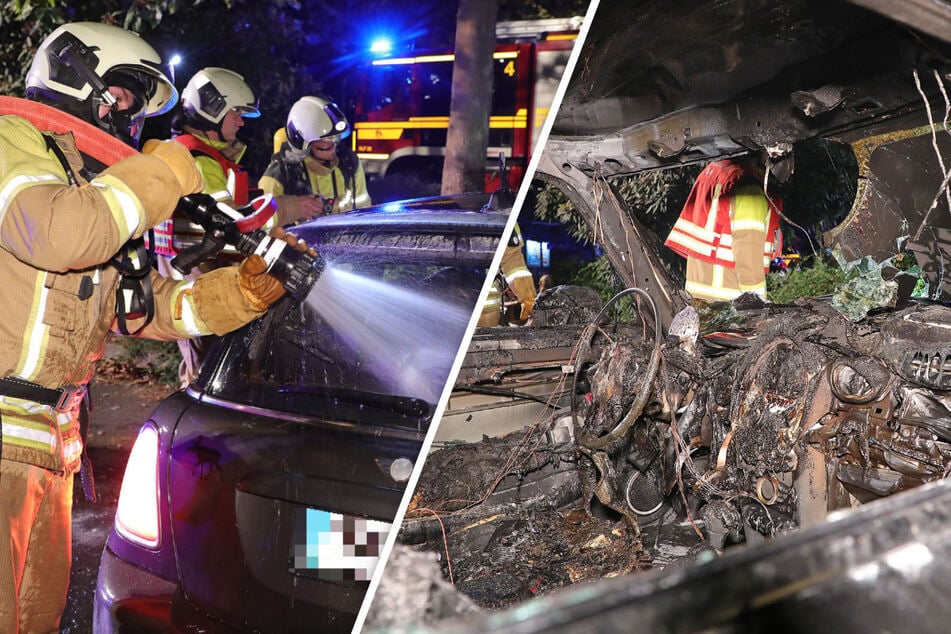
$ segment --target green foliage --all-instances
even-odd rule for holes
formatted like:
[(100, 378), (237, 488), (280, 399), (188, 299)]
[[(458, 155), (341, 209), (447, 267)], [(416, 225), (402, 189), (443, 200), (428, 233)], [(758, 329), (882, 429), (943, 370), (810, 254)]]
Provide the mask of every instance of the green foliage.
[(531, 184), (531, 193), (535, 200), (534, 214), (537, 219), (543, 221), (560, 223), (573, 238), (584, 244), (590, 244), (595, 241), (593, 235), (581, 216), (565, 195), (557, 188), (536, 180)]
[(794, 268), (783, 274), (771, 273), (767, 276), (767, 295), (770, 301), (776, 303), (791, 303), (801, 297), (815, 297), (832, 294), (845, 280), (844, 272), (835, 264), (820, 260), (811, 266), (802, 266)]
[[(680, 169), (653, 171), (631, 176), (611, 177), (609, 181), (639, 220), (654, 230), (658, 236), (666, 236), (680, 211), (701, 166), (687, 166)], [(595, 237), (573, 205), (560, 190), (536, 180), (531, 187), (535, 201), (534, 214), (539, 220), (561, 223), (571, 236), (584, 243), (595, 243)]]
[(703, 165), (689, 165), (682, 168), (650, 171), (630, 176), (612, 177), (610, 180), (629, 207), (641, 221), (655, 230), (658, 236), (666, 236), (681, 210), (696, 177), (702, 169)]
[(112, 0), (93, 0), (80, 3), (63, 0), (12, 0), (0, 5), (0, 94), (18, 96), (23, 94), (25, 76), (38, 46), (46, 36), (58, 27), (68, 22), (91, 21), (114, 24), (138, 32), (155, 28), (166, 14), (174, 13), (180, 3), (175, 0), (139, 0), (129, 3)]

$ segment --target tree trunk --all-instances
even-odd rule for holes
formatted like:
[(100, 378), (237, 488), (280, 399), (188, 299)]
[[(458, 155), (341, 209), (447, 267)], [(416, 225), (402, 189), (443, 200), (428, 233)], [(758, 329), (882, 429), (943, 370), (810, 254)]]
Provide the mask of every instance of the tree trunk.
[(455, 60), (452, 77), (450, 119), (447, 135), (446, 154), (442, 177), (442, 194), (484, 191), (489, 122), (492, 99), (493, 57), (495, 45), (495, 28), (499, 0), (460, 0), (457, 16), (455, 47)]

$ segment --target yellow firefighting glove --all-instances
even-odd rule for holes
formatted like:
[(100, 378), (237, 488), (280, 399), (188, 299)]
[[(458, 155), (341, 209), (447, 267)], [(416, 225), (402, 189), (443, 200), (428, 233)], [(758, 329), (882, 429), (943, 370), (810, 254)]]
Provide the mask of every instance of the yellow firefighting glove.
[[(203, 273), (196, 279), (192, 293), (198, 315), (208, 328), (216, 335), (223, 335), (257, 318), (285, 293), (284, 287), (278, 279), (266, 272), (267, 262), (259, 255), (252, 255), (239, 266), (226, 266)], [(270, 235), (282, 238), (295, 248), (316, 255), (314, 250), (308, 248), (305, 242), (276, 228)]]
[[(276, 278), (266, 272), (267, 264), (263, 257), (253, 253), (239, 267), (238, 281), (240, 290), (252, 307), (262, 312), (283, 296), (285, 289), (282, 283)], [(316, 251), (308, 246), (304, 240), (299, 240), (295, 235), (286, 232), (280, 227), (276, 227), (269, 232), (272, 237), (286, 241), (294, 249), (316, 256)]]
[(263, 257), (257, 254), (253, 254), (241, 263), (238, 273), (238, 283), (242, 294), (255, 310), (264, 311), (284, 295), (285, 289), (279, 280), (267, 272), (267, 264)]
[(198, 170), (194, 159), (188, 150), (182, 144), (172, 140), (149, 139), (143, 146), (142, 153), (158, 158), (164, 162), (171, 170), (175, 176), (181, 188), (182, 195), (186, 195), (200, 192), (205, 188), (201, 173)]

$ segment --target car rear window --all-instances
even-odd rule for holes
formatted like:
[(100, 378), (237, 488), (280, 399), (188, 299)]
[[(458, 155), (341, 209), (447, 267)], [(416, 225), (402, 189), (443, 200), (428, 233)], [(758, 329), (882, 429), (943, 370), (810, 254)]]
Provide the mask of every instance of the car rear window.
[[(405, 414), (423, 406), (411, 402), (419, 399), (429, 412), (441, 393), (486, 276), (486, 269), (431, 259), (421, 261), (377, 261), (364, 253), (358, 262), (338, 259), (326, 269), (305, 303), (283, 299), (262, 318), (233, 339), (207, 388), (208, 393), (228, 400), (264, 408), (316, 416), (326, 415), (328, 402), (335, 404), (335, 416), (363, 420), (366, 407), (388, 403), (391, 409)], [(352, 415), (348, 415), (347, 403), (353, 407)]]

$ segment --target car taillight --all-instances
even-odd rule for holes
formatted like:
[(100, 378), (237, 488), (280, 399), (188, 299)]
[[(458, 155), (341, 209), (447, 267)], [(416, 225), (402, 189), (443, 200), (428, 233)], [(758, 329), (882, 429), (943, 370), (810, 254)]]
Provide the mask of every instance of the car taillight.
[(117, 532), (131, 542), (153, 549), (159, 545), (158, 493), (158, 453), (159, 447), (158, 430), (149, 423), (141, 429), (131, 451), (122, 482), (116, 513), (115, 524)]

